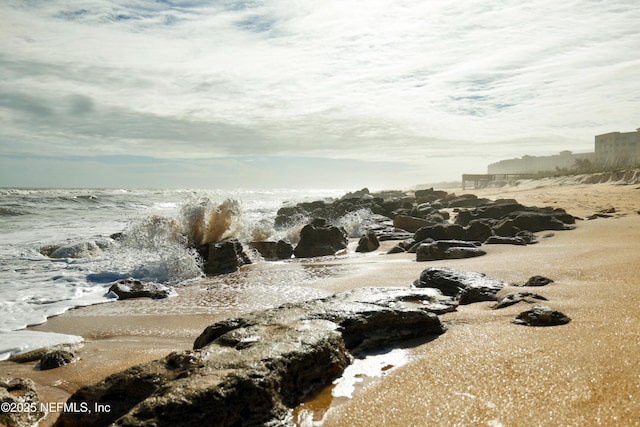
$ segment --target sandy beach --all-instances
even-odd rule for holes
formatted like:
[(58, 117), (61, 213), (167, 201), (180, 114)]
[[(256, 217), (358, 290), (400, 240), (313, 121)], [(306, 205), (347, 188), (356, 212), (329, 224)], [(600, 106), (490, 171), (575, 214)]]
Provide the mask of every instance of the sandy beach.
[[(320, 296), (360, 286), (409, 286), (425, 268), (436, 265), (481, 272), (502, 280), (521, 284), (533, 275), (545, 275), (556, 282), (534, 291), (550, 299), (545, 303), (573, 319), (568, 325), (545, 328), (523, 327), (509, 322), (515, 315), (529, 307), (525, 302), (500, 310), (491, 310), (491, 303), (471, 304), (441, 317), (450, 329), (438, 339), (410, 350), (411, 361), (387, 374), (382, 380), (371, 381), (351, 399), (331, 408), (325, 415), (323, 426), (420, 425), (559, 426), (640, 425), (640, 333), (637, 304), (640, 299), (639, 268), (640, 218), (640, 190), (637, 185), (592, 184), (564, 185), (548, 180), (511, 187), (464, 191), (488, 198), (514, 198), (523, 205), (561, 207), (577, 217), (586, 217), (602, 209), (615, 208), (612, 218), (578, 221), (576, 230), (554, 232), (554, 236), (528, 246), (486, 245), (487, 256), (472, 259), (417, 263), (411, 254), (383, 255), (392, 243), (386, 242), (379, 253), (341, 257), (319, 262), (288, 262), (250, 266), (228, 277), (210, 278), (178, 288), (179, 296), (161, 301), (129, 300), (72, 310), (31, 329), (81, 335), (86, 341), (76, 352), (80, 361), (51, 371), (34, 370), (35, 363), (0, 362), (1, 376), (32, 378), (37, 384), (42, 402), (61, 402), (80, 386), (93, 383), (112, 373), (192, 346), (193, 341), (207, 325), (221, 319), (242, 314), (247, 308), (273, 305), (288, 301), (285, 291), (267, 298), (269, 287), (261, 294), (244, 293), (246, 301), (238, 300), (240, 294), (211, 292), (212, 288), (228, 281), (258, 283), (270, 274), (273, 282), (307, 280), (308, 297)], [(40, 425), (50, 425), (55, 419), (52, 413)]]

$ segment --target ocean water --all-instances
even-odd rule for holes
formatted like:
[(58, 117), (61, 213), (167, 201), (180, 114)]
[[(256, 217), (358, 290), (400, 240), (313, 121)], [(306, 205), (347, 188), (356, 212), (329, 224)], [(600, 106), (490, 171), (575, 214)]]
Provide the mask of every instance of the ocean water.
[[(75, 307), (115, 301), (115, 296), (107, 292), (110, 285), (121, 278), (132, 277), (176, 286), (202, 277), (198, 256), (188, 248), (187, 241), (212, 241), (234, 236), (243, 241), (290, 237), (291, 230), (274, 230), (272, 226), (277, 209), (284, 204), (338, 197), (344, 193), (340, 190), (283, 190), (259, 191), (87, 189), (0, 189), (0, 360), (45, 345), (81, 341), (81, 337), (24, 330), (26, 326), (44, 323), (46, 319)], [(123, 233), (120, 239), (110, 238), (115, 233)]]

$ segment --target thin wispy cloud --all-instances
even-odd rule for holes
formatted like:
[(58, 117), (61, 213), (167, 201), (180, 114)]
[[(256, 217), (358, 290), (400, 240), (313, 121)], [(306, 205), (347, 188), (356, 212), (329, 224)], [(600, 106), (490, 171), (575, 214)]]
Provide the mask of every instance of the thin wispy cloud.
[(636, 129), (640, 104), (640, 58), (634, 53), (640, 50), (640, 12), (633, 1), (421, 1), (325, 1), (285, 0), (263, 1), (45, 1), (4, 1), (0, 6), (3, 23), (0, 29), (0, 155), (46, 154), (57, 157), (126, 155), (173, 159), (230, 158), (234, 156), (308, 157), (401, 162), (408, 172), (458, 173), (474, 164), (527, 154), (551, 154), (561, 150), (589, 151), (595, 134)]

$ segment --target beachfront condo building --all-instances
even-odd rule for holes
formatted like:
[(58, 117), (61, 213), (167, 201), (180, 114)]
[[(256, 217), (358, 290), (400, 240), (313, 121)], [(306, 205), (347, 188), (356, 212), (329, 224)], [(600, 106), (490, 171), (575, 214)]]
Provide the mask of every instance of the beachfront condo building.
[(636, 166), (640, 165), (640, 127), (635, 132), (613, 132), (595, 136), (595, 153), (597, 161), (601, 164), (614, 167), (621, 166)]

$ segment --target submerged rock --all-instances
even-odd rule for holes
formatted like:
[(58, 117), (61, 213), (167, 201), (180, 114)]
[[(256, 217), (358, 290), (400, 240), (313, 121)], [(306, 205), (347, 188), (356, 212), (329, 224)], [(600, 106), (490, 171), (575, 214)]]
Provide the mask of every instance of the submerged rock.
[(119, 281), (109, 288), (109, 292), (115, 293), (121, 300), (133, 298), (145, 298), (160, 299), (177, 295), (174, 289), (165, 285), (152, 282), (143, 282), (139, 280), (131, 278), (127, 278)]
[(242, 244), (234, 238), (224, 240), (204, 245), (198, 248), (198, 252), (203, 260), (203, 270), (206, 275), (215, 275), (231, 273), (237, 271), (242, 265), (251, 264), (251, 261), (244, 251)]
[(250, 242), (249, 245), (257, 251), (259, 252), (262, 257), (268, 260), (278, 260), (291, 258), (293, 254), (293, 246), (289, 243), (282, 240), (276, 241), (258, 241)]
[(496, 301), (498, 292), (503, 288), (510, 285), (510, 283), (488, 277), (482, 273), (446, 268), (433, 267), (423, 270), (418, 280), (413, 283), (413, 286), (420, 288), (433, 288), (438, 289), (445, 295), (453, 297), (458, 299), (460, 304), (466, 304), (483, 301)]
[(530, 326), (550, 326), (563, 325), (568, 323), (572, 320), (568, 316), (547, 306), (536, 306), (529, 310), (521, 313), (514, 319), (511, 322), (515, 324)]
[(202, 424), (211, 426), (290, 425), (286, 419), (291, 407), (297, 405), (306, 394), (326, 384), (341, 374), (352, 358), (350, 352), (390, 345), (400, 340), (415, 338), (429, 339), (443, 333), (445, 329), (433, 311), (454, 310), (457, 303), (433, 289), (390, 288), (362, 288), (321, 299), (286, 305), (252, 314), (244, 318), (227, 320), (208, 327), (194, 344), (194, 350), (173, 353), (162, 359), (136, 366), (111, 376), (96, 384), (82, 388), (73, 394), (67, 402), (101, 402), (110, 404), (111, 412), (76, 413), (64, 412), (57, 421), (57, 426), (106, 425), (113, 423), (120, 425), (190, 426)]
[(347, 248), (348, 238), (345, 228), (329, 225), (325, 219), (321, 218), (316, 218), (309, 224), (303, 227), (300, 233), (300, 240), (294, 251), (295, 258), (306, 258), (333, 255), (340, 250)]
[(57, 349), (48, 352), (44, 354), (40, 360), (39, 367), (40, 370), (48, 370), (53, 369), (75, 362), (77, 359), (73, 353), (69, 351), (61, 349)]
[(356, 252), (371, 252), (379, 248), (380, 244), (376, 235), (373, 231), (369, 231), (362, 236), (359, 240), (356, 250)]

